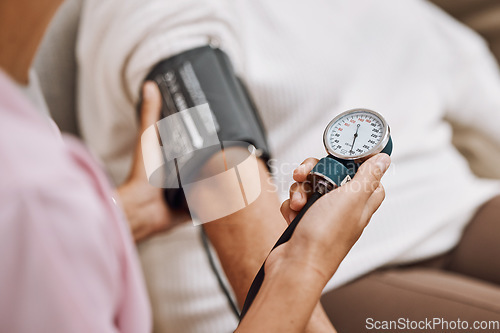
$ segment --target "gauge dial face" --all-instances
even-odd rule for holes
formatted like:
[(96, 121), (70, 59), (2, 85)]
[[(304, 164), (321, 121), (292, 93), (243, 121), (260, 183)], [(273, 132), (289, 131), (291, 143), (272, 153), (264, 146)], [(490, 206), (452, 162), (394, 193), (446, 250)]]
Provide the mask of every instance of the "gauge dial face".
[(333, 120), (328, 126), (324, 134), (324, 143), (328, 153), (343, 159), (358, 159), (379, 152), (384, 140), (388, 133), (388, 128), (382, 117), (378, 114), (370, 110), (361, 109), (357, 109), (342, 113)]

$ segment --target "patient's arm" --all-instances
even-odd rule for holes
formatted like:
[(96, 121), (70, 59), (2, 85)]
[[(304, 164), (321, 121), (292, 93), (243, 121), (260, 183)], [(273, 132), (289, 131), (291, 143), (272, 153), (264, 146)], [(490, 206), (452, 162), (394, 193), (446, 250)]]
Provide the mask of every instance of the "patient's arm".
[[(260, 159), (258, 163), (261, 187), (261, 193), (257, 200), (245, 208), (230, 215), (203, 225), (206, 232), (217, 252), (225, 272), (234, 289), (238, 302), (242, 305), (253, 278), (274, 244), (286, 227), (286, 223), (279, 213), (280, 204), (264, 162)], [(217, 194), (215, 189), (207, 189), (204, 202), (210, 204), (209, 198)]]
[[(254, 277), (275, 243), (287, 225), (280, 213), (280, 203), (270, 176), (263, 161), (259, 160), (259, 170), (261, 186), (261, 193), (258, 199), (247, 207), (233, 214), (213, 222), (204, 224), (205, 230), (217, 252), (225, 272), (232, 286), (240, 305), (242, 305)], [(333, 332), (333, 327), (316, 298), (316, 307), (305, 332)]]

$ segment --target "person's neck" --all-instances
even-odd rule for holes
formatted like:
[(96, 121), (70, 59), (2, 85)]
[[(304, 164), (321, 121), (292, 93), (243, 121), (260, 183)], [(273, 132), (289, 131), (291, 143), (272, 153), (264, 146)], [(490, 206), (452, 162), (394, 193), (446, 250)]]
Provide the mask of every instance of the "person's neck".
[(27, 84), (29, 69), (45, 30), (53, 14), (57, 8), (55, 5), (49, 6), (43, 1), (35, 1), (18, 0), (14, 1), (0, 1), (0, 67), (10, 76), (16, 81), (21, 84)]

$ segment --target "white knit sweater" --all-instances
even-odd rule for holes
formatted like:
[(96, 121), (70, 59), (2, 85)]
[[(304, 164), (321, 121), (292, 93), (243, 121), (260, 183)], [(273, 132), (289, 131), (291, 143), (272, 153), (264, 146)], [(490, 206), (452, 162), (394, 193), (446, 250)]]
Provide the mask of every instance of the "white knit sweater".
[[(321, 140), (324, 127), (337, 114), (353, 107), (365, 107), (381, 112), (390, 124), (394, 143), (393, 164), (384, 179), (386, 200), (327, 288), (340, 285), (384, 265), (413, 262), (448, 251), (457, 243), (465, 226), (477, 208), (500, 191), (497, 181), (477, 179), (471, 172), (465, 160), (452, 145), (450, 125), (442, 119), (446, 116), (466, 125), (480, 128), (500, 144), (500, 74), (483, 41), (473, 33), (428, 3), (416, 0), (312, 0), (308, 1), (270, 0), (85, 0), (78, 50), (79, 64), (79, 115), (85, 139), (106, 164), (115, 181), (120, 183), (128, 173), (136, 131), (136, 105), (142, 81), (152, 66), (161, 60), (184, 50), (216, 40), (232, 59), (237, 72), (248, 86), (266, 126), (277, 172), (275, 176), (282, 199), (287, 196), (293, 167), (308, 156), (321, 157), (325, 155)], [(196, 290), (203, 285), (203, 274), (191, 275), (187, 272), (185, 277), (166, 275), (173, 290), (179, 285)], [(185, 315), (183, 321), (171, 315), (172, 331), (195, 331), (196, 318)], [(184, 243), (177, 242), (172, 255), (202, 254), (197, 241)], [(228, 313), (206, 319), (221, 330), (230, 330), (235, 323)], [(201, 302), (196, 296), (181, 301), (187, 314)], [(180, 303), (168, 304), (168, 292), (165, 308), (178, 309)]]

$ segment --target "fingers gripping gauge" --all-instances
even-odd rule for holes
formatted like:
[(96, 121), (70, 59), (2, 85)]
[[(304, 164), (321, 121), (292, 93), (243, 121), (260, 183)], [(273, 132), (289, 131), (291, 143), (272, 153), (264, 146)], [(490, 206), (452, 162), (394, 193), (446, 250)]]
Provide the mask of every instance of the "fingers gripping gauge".
[[(385, 153), (389, 155), (392, 153), (392, 141), (388, 124), (382, 116), (376, 112), (366, 109), (353, 109), (337, 115), (327, 126), (323, 135), (323, 142), (328, 155), (320, 160), (308, 175), (308, 179), (311, 183), (314, 192), (306, 204), (284, 232), (274, 246), (273, 250), (290, 239), (297, 225), (309, 207), (323, 195), (351, 180), (362, 163), (378, 153)], [(250, 288), (240, 315), (240, 321), (244, 317), (256, 296), (265, 278), (264, 263), (257, 274)]]

